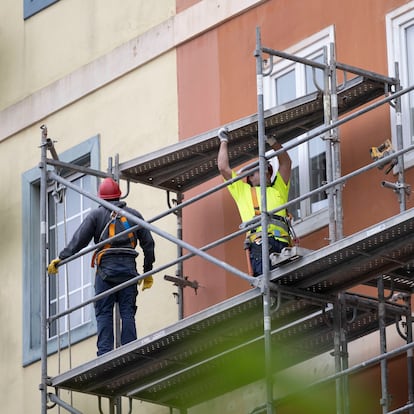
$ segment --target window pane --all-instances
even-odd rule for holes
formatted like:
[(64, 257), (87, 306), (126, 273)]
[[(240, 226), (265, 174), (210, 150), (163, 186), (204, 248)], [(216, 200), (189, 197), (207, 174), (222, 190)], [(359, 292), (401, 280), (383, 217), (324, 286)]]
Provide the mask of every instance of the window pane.
[[(310, 162), (309, 166), (310, 170), (309, 172), (310, 180), (310, 189), (311, 191), (318, 188), (323, 185), (326, 181), (326, 163), (325, 144), (323, 140), (319, 137), (312, 139), (309, 143), (309, 152)], [(327, 205), (327, 196), (325, 192), (319, 193), (311, 196), (311, 209), (313, 213), (319, 210)]]
[(49, 193), (48, 208), (48, 214), (49, 226), (53, 227), (56, 223), (56, 211), (55, 204), (53, 201), (51, 193)]
[(276, 105), (281, 105), (292, 100), (296, 98), (296, 92), (295, 71), (293, 70), (275, 79), (276, 103)]
[[(323, 71), (320, 69), (314, 68), (310, 66), (306, 66), (305, 68), (306, 84), (306, 93), (308, 94), (313, 92), (317, 90), (317, 88), (314, 81), (314, 75), (318, 86), (321, 88), (325, 87), (324, 86), (323, 75)], [(312, 59), (313, 60), (319, 63), (323, 63), (323, 55), (321, 55), (317, 57)]]
[[(59, 334), (62, 334), (66, 332), (67, 330), (67, 316), (60, 318), (57, 321), (58, 326), (58, 330)], [(67, 308), (66, 303), (66, 298), (65, 296), (61, 296), (59, 299), (59, 307), (58, 311), (60, 312), (66, 309)]]
[[(92, 189), (92, 180), (91, 176), (87, 175), (88, 176), (83, 176), (80, 181), (81, 188), (92, 193), (96, 195), (96, 189)], [(83, 197), (81, 198), (82, 206), (82, 211), (88, 210), (92, 209), (93, 201), (87, 197)]]
[[(56, 335), (57, 333), (57, 322), (56, 320), (52, 322), (49, 327), (49, 337), (52, 337)], [(57, 311), (56, 306), (56, 302), (52, 302), (49, 306), (49, 313), (52, 314), (56, 314)]]
[[(410, 25), (406, 30), (406, 42), (407, 64), (407, 73), (408, 81), (409, 85), (404, 86), (414, 85), (414, 25)], [(412, 90), (409, 94), (409, 107), (410, 125), (410, 129), (411, 145), (414, 141), (414, 93)]]
[[(77, 326), (81, 325), (83, 321), (82, 320), (82, 311), (79, 309), (74, 312), (72, 312), (70, 316), (70, 320), (71, 328), (75, 328)], [(81, 303), (81, 294), (80, 290), (79, 290), (70, 294), (69, 298), (69, 302), (70, 306), (73, 304), (77, 303)]]
[(69, 292), (75, 290), (81, 286), (81, 270), (80, 265), (77, 260), (71, 261), (73, 262), (68, 263), (67, 271), (68, 277)]
[[(92, 203), (78, 192), (70, 189), (63, 190), (61, 199), (53, 196), (53, 189), (51, 189), (48, 199), (49, 225), (49, 248), (50, 258), (57, 257), (58, 253), (65, 247), (92, 207)], [(54, 315), (79, 304), (84, 300), (92, 296), (92, 271), (90, 266), (91, 252), (83, 257), (72, 261), (61, 267), (57, 276), (49, 278), (49, 315)], [(88, 305), (86, 309), (77, 310), (70, 317), (70, 329), (91, 321), (93, 305)], [(51, 324), (49, 331), (49, 338), (65, 333), (69, 330), (68, 315)], [(91, 187), (92, 179), (80, 177), (72, 181), (76, 185), (92, 192)]]
[[(292, 161), (291, 180), (289, 194), (289, 201), (300, 196), (300, 184), (299, 169), (299, 165), (298, 148), (296, 147), (289, 151), (289, 154)], [(297, 220), (301, 218), (300, 209), (300, 202), (295, 203), (288, 208), (289, 213), (292, 215), (294, 220)]]
[[(66, 191), (66, 213), (67, 217), (70, 217), (75, 215), (79, 213), (80, 211), (80, 204), (81, 194), (77, 192), (74, 190), (68, 188)], [(79, 186), (79, 183), (77, 179), (77, 181), (73, 183), (77, 186)]]

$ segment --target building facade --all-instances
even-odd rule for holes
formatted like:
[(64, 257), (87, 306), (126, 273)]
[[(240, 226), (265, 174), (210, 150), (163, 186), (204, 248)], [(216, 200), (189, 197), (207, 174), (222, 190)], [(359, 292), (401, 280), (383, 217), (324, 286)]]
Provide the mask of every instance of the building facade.
[[(4, 199), (1, 204), (3, 231), (1, 254), (3, 286), (0, 316), (3, 328), (0, 350), (3, 359), (3, 406), (6, 412), (42, 412), (39, 384), (41, 380), (41, 312), (40, 195), (40, 145), (45, 126), (61, 161), (106, 172), (119, 159), (121, 163), (229, 124), (257, 112), (256, 35), (258, 27), (265, 47), (322, 63), (334, 53), (335, 61), (401, 81), (403, 89), (414, 84), (414, 1), (398, 0), (331, 1), (269, 0), (200, 0), (124, 1), (122, 5), (109, 1), (54, 0), (17, 1), (5, 0), (0, 13), (3, 21), (0, 112), (0, 151)], [(369, 151), (390, 138), (397, 149), (399, 127), (404, 149), (412, 145), (414, 133), (413, 91), (401, 97), (401, 118), (387, 103), (342, 125), (337, 130), (340, 143), (340, 172), (344, 176), (373, 162)], [(373, 168), (345, 182), (342, 188), (343, 233), (340, 239), (401, 213), (400, 194), (382, 183), (399, 181), (395, 169)], [(95, 358), (96, 329), (92, 305), (48, 326), (47, 374), (54, 376)], [(223, 189), (183, 209), (183, 240), (193, 246), (204, 246), (238, 229), (241, 219), (227, 190)], [(185, 261), (182, 274), (200, 284), (197, 292), (188, 287), (183, 290), (183, 316), (187, 317), (250, 289), (248, 283), (198, 256)], [(263, 84), (264, 107), (268, 110), (323, 88), (322, 72), (286, 58), (264, 63), (269, 73)], [(180, 316), (176, 298), (176, 287), (163, 279), (163, 275), (176, 273), (175, 265), (156, 273), (154, 287), (138, 296), (137, 328), (140, 338), (175, 323)], [(68, 190), (62, 204), (62, 189), (51, 183), (48, 192), (48, 255), (54, 256), (94, 204)], [(330, 231), (328, 195), (323, 193), (290, 206), (301, 247), (314, 251), (333, 243)], [(325, 136), (317, 137), (290, 150), (293, 166), (292, 199), (327, 183)], [(88, 257), (66, 268), (60, 281), (48, 281), (48, 316), (86, 301), (93, 293), (93, 276)], [(266, 391), (262, 380), (242, 389), (188, 408), (188, 413), (250, 413), (264, 402)], [(378, 366), (357, 375), (351, 383), (352, 412), (381, 412), (381, 386)], [(165, 192), (151, 186), (121, 183), (129, 205), (137, 208), (147, 220), (157, 216), (170, 207)], [(389, 366), (389, 388), (393, 407), (402, 406), (406, 398), (405, 361), (396, 357)], [(246, 268), (241, 236), (212, 250), (212, 255), (244, 272)], [(378, 354), (379, 335), (372, 334), (350, 344), (350, 364), (357, 364)], [(334, 361), (328, 354), (297, 367), (296, 376), (302, 377), (305, 369), (315, 379), (334, 372)], [(97, 396), (61, 390), (60, 397), (82, 413), (97, 412)], [(156, 267), (170, 262), (177, 256), (176, 245), (156, 234)], [(97, 179), (79, 172), (64, 175), (84, 190), (96, 193)], [(170, 412), (169, 407), (133, 400), (133, 412), (158, 413)], [(184, 193), (184, 202), (222, 182), (218, 176)], [(286, 388), (274, 383), (275, 396), (282, 396), (297, 383), (290, 375), (278, 379)], [(176, 218), (170, 214), (155, 223), (164, 231), (176, 235)], [(404, 154), (405, 182), (411, 184), (414, 152)], [(389, 327), (388, 348), (393, 349), (405, 342)], [(361, 294), (377, 295), (371, 286), (358, 286), (351, 289)], [(320, 400), (306, 399), (305, 406), (322, 413)], [(404, 209), (413, 208), (407, 187)], [(346, 75), (338, 69), (338, 84), (345, 83)], [(368, 391), (360, 394), (361, 383)], [(329, 387), (323, 392), (335, 392)]]

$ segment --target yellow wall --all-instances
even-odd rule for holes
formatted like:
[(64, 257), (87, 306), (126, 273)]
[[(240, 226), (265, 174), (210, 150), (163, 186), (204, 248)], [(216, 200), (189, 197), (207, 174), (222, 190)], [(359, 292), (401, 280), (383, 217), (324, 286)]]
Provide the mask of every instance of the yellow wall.
[(124, 0), (121, 5), (113, 0), (62, 0), (24, 21), (23, 16), (23, 1), (3, 0), (1, 9), (2, 23), (2, 39), (0, 44), (3, 63), (0, 68), (0, 84), (2, 92), (0, 99), (0, 108), (3, 108), (81, 67), (171, 17), (175, 12), (175, 2), (171, 0), (158, 0), (155, 7), (151, 2), (128, 0)]
[[(106, 170), (108, 157), (118, 155), (122, 162), (177, 141), (177, 101), (176, 97), (175, 52), (166, 50), (156, 61), (143, 63), (139, 70), (121, 73), (119, 79), (111, 79), (102, 86), (98, 84), (90, 94), (79, 93), (73, 99), (72, 92), (81, 90), (112, 70), (115, 61), (110, 52), (145, 31), (169, 18), (175, 12), (175, 2), (171, 0), (158, 1), (156, 7), (146, 1), (127, 0), (122, 2), (104, 1), (63, 0), (23, 22), (22, 1), (4, 0), (0, 9), (2, 32), (0, 43), (3, 63), (0, 68), (0, 109), (9, 126), (0, 139), (0, 189), (3, 194), (0, 211), (3, 236), (0, 240), (0, 276), (2, 283), (0, 308), (1, 338), (0, 342), (2, 411), (13, 413), (40, 413), (40, 393), (38, 387), (41, 380), (40, 362), (22, 368), (22, 291), (22, 219), (21, 174), (37, 166), (40, 160), (40, 125), (46, 124), (50, 135), (56, 142), (56, 151), (60, 153), (99, 133), (101, 141), (101, 169)], [(163, 273), (155, 275), (154, 287), (138, 296), (137, 329), (140, 337), (177, 321), (178, 311), (171, 284), (163, 281)], [(167, 209), (165, 193), (145, 186), (134, 185), (126, 202), (149, 219)], [(72, 366), (93, 359), (96, 354), (96, 338), (93, 337), (72, 348)], [(177, 249), (156, 235), (156, 265), (174, 260)], [(76, 394), (73, 405), (83, 412), (97, 412), (97, 398)], [(175, 235), (175, 217), (169, 217), (153, 224)], [(52, 375), (58, 374), (58, 356), (49, 358), (48, 372)], [(61, 371), (69, 368), (69, 354), (65, 350), (60, 357)], [(59, 99), (56, 113), (49, 102)], [(84, 66), (92, 62), (94, 66), (93, 74)], [(62, 391), (62, 397), (70, 402), (68, 392)], [(38, 117), (38, 110), (45, 111)], [(142, 254), (139, 258), (141, 268)]]
[[(2, 59), (0, 75), (0, 188), (3, 198), (0, 204), (0, 220), (3, 236), (0, 240), (0, 275), (2, 282), (0, 293), (0, 322), (2, 327), (0, 340), (2, 411), (13, 413), (40, 413), (40, 395), (41, 367), (39, 362), (22, 368), (22, 308), (28, 304), (22, 303), (22, 245), (22, 198), (21, 177), (24, 172), (37, 166), (40, 160), (40, 125), (47, 125), (50, 138), (56, 140), (56, 151), (60, 153), (99, 133), (101, 169), (106, 171), (107, 159), (116, 155), (123, 162), (178, 141), (177, 80), (175, 46), (261, 1), (254, 0), (229, 0), (215, 4), (210, 1), (203, 1), (175, 15), (175, 0), (159, 0), (155, 2), (131, 0), (116, 1), (102, 0), (62, 0), (24, 21), (23, 16), (23, 0), (3, 0), (0, 10), (1, 29), (0, 48)], [(138, 296), (137, 328), (140, 337), (174, 323), (178, 316), (176, 301), (172, 294), (176, 288), (163, 280), (163, 274), (175, 274), (175, 266), (156, 274), (154, 287)], [(135, 184), (127, 201), (148, 219), (168, 209), (165, 192)], [(96, 338), (92, 337), (72, 347), (72, 366), (91, 360), (96, 354)], [(156, 236), (156, 266), (170, 262), (176, 257), (176, 247)], [(54, 355), (48, 359), (48, 374), (52, 376), (69, 368), (69, 354), (64, 350), (61, 356)], [(73, 405), (82, 412), (97, 412), (97, 398), (78, 394), (73, 396)], [(176, 217), (167, 217), (153, 224), (176, 236)], [(134, 402), (141, 412), (167, 413), (167, 408)], [(72, 396), (63, 390), (60, 396), (68, 402)]]

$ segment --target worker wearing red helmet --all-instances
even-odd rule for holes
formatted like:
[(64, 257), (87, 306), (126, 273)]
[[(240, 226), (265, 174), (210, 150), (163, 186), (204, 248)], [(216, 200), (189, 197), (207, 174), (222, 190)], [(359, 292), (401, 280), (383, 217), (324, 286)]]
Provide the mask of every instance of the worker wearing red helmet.
[[(261, 192), (260, 191), (260, 177), (259, 170), (257, 170), (247, 177), (247, 182), (240, 180), (228, 185), (228, 189), (236, 203), (243, 222), (249, 221), (260, 213)], [(283, 152), (278, 155), (279, 167), (274, 180), (271, 180), (273, 170), (270, 164), (268, 165), (266, 195), (268, 211), (274, 210), (288, 201), (288, 196), (290, 184), (291, 168), (291, 159), (287, 152)], [(269, 224), (267, 232), (269, 243), (269, 255), (274, 252), (279, 254), (283, 248), (289, 246), (290, 242), (289, 229), (284, 219), (286, 216), (286, 210), (277, 211), (277, 219)], [(250, 232), (246, 241), (253, 277), (262, 274), (261, 227), (260, 226)], [(225, 180), (229, 180), (237, 176), (236, 172), (231, 169), (229, 164), (228, 147), (229, 136), (226, 129), (222, 128), (218, 134), (220, 141), (220, 145), (217, 162), (220, 173)], [(277, 151), (283, 147), (272, 137), (268, 137), (267, 142), (273, 150)]]
[[(139, 275), (136, 268), (136, 258), (138, 254), (135, 248), (138, 242), (144, 254), (143, 272), (151, 271), (155, 260), (154, 249), (154, 240), (149, 230), (140, 227), (118, 238), (111, 242), (109, 238), (131, 227), (125, 217), (101, 205), (97, 208), (91, 211), (75, 232), (70, 242), (59, 254), (58, 258), (51, 261), (48, 267), (49, 274), (57, 274), (59, 262), (73, 255), (88, 245), (93, 238), (95, 245), (105, 240), (109, 241), (95, 252), (93, 265), (96, 266), (95, 293), (97, 295)], [(97, 344), (97, 356), (101, 355), (114, 349), (113, 310), (116, 301), (119, 305), (120, 316), (122, 321), (121, 340), (122, 345), (137, 339), (135, 318), (136, 310), (137, 285), (133, 284), (122, 289), (95, 302), (95, 314), (97, 322), (98, 335)], [(142, 215), (137, 211), (127, 206), (124, 201), (120, 201), (121, 193), (119, 186), (112, 178), (105, 178), (99, 187), (98, 196), (119, 208), (142, 219)], [(143, 279), (142, 290), (149, 288), (153, 285), (152, 275)]]

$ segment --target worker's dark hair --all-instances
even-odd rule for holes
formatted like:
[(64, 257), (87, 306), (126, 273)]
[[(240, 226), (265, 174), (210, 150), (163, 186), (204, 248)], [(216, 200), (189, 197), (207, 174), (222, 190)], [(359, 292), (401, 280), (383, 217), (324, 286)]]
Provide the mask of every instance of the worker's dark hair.
[[(272, 164), (268, 161), (267, 162), (267, 171), (270, 175), (271, 177), (273, 174), (273, 168)], [(244, 167), (238, 172), (241, 173), (249, 169), (250, 167), (250, 165), (248, 165)], [(246, 181), (251, 187), (252, 185), (252, 184), (250, 180), (249, 176), (246, 177)]]

